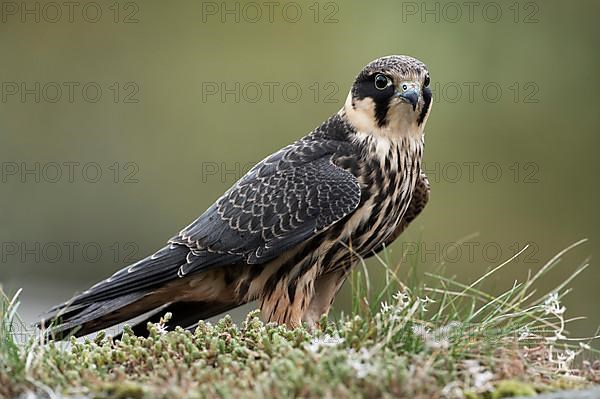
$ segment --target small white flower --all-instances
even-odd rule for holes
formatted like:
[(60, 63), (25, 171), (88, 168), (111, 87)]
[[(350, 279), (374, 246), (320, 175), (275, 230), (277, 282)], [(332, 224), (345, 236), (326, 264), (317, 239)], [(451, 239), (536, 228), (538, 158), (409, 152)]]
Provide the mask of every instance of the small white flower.
[(460, 385), (457, 381), (453, 381), (443, 387), (442, 392), (441, 390), (442, 397), (447, 398), (462, 398), (465, 396), (463, 391), (460, 386)]
[(160, 335), (163, 335), (167, 333), (168, 331), (166, 325), (162, 324), (158, 323), (160, 324), (155, 324), (157, 331)]
[(576, 352), (572, 350), (567, 349), (564, 353), (557, 353), (557, 359), (556, 361), (558, 369), (564, 371), (569, 372), (570, 370), (570, 366), (575, 358), (576, 354)]
[(428, 309), (426, 306), (428, 304), (432, 303), (436, 303), (436, 301), (432, 299), (427, 296), (424, 297), (426, 298), (420, 298), (421, 306), (422, 310), (427, 313)]
[(530, 331), (527, 325), (519, 330), (519, 335), (518, 339), (519, 341), (527, 339), (530, 335)]
[(488, 391), (493, 388), (491, 382), (494, 376), (491, 372), (486, 370), (477, 360), (465, 360), (464, 363), (466, 370), (469, 374), (473, 382), (473, 386), (478, 392)]
[(381, 303), (381, 312), (384, 313), (388, 313), (394, 308), (388, 304), (387, 301), (385, 301)]
[(542, 307), (546, 314), (552, 314), (557, 316), (561, 315), (566, 311), (566, 307), (562, 306), (559, 299), (557, 291), (549, 294)]
[(485, 372), (478, 373), (473, 376), (474, 378), (474, 384), (475, 389), (480, 390), (490, 390), (492, 387), (490, 383), (492, 380), (494, 376), (490, 371), (483, 371)]
[(377, 369), (374, 365), (369, 362), (370, 356), (369, 351), (362, 347), (358, 353), (352, 349), (348, 351), (348, 365), (355, 370), (357, 377), (362, 379), (366, 377), (377, 373)]
[(398, 291), (393, 296), (393, 298), (396, 302), (396, 306), (399, 312), (403, 310), (410, 305), (410, 298), (408, 294), (406, 292)]
[(407, 293), (401, 291), (397, 291), (393, 296), (393, 298), (397, 301), (405, 301), (409, 298)]

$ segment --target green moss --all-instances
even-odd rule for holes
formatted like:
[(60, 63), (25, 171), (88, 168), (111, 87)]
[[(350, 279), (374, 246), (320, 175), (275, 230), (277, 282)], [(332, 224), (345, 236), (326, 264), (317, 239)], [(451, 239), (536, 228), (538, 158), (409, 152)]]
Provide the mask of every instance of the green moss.
[(144, 389), (139, 385), (135, 383), (127, 382), (120, 383), (112, 383), (105, 384), (99, 388), (98, 396), (94, 399), (103, 399), (108, 397), (112, 399), (142, 399), (144, 396)]
[[(555, 379), (553, 379), (547, 387), (547, 389), (552, 391), (569, 390), (577, 389), (581, 388), (582, 382), (582, 378), (580, 377), (559, 376)], [(596, 377), (596, 381), (598, 381), (598, 377)]]
[(532, 384), (516, 380), (502, 380), (497, 383), (495, 389), (491, 395), (492, 399), (497, 399), (514, 397), (521, 396), (533, 396), (537, 394), (537, 393)]

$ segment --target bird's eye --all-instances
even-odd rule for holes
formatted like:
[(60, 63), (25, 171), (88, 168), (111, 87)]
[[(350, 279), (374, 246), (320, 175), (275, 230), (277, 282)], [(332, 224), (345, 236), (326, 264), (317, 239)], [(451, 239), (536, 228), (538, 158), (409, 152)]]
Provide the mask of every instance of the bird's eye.
[(383, 90), (387, 88), (391, 83), (391, 80), (386, 76), (382, 74), (378, 74), (375, 78), (375, 87), (379, 90)]
[(428, 87), (430, 83), (430, 79), (429, 75), (427, 75), (424, 80), (424, 87)]

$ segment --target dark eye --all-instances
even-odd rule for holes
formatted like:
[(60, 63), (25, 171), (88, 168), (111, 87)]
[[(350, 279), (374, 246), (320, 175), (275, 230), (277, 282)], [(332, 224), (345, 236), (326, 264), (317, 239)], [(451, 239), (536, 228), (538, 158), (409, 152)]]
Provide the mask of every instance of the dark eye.
[(375, 87), (379, 90), (383, 90), (387, 88), (391, 82), (389, 78), (386, 76), (382, 74), (378, 74), (375, 78)]
[(430, 79), (429, 75), (427, 75), (424, 80), (424, 87), (428, 87), (430, 83)]

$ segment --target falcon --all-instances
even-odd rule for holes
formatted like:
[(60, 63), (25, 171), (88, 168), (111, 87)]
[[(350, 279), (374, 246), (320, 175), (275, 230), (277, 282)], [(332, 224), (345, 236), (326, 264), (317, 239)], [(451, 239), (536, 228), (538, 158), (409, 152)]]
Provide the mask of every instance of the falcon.
[(199, 320), (212, 317), (254, 300), (259, 301), (262, 319), (295, 328), (305, 323), (313, 329), (322, 315), (328, 312), (338, 291), (356, 263), (377, 253), (393, 242), (425, 207), (429, 196), (429, 183), (421, 168), (424, 143), (424, 129), (432, 104), (429, 73), (425, 64), (409, 56), (393, 55), (377, 59), (365, 66), (356, 78), (342, 108), (307, 135), (262, 160), (238, 181), (199, 217), (155, 253), (119, 271), (69, 300), (50, 309), (39, 324), (45, 327), (52, 338), (59, 339), (69, 335), (82, 336), (143, 315), (145, 319), (132, 327), (136, 334), (145, 334), (147, 321), (156, 322), (166, 311), (173, 314), (168, 326), (192, 327)]

